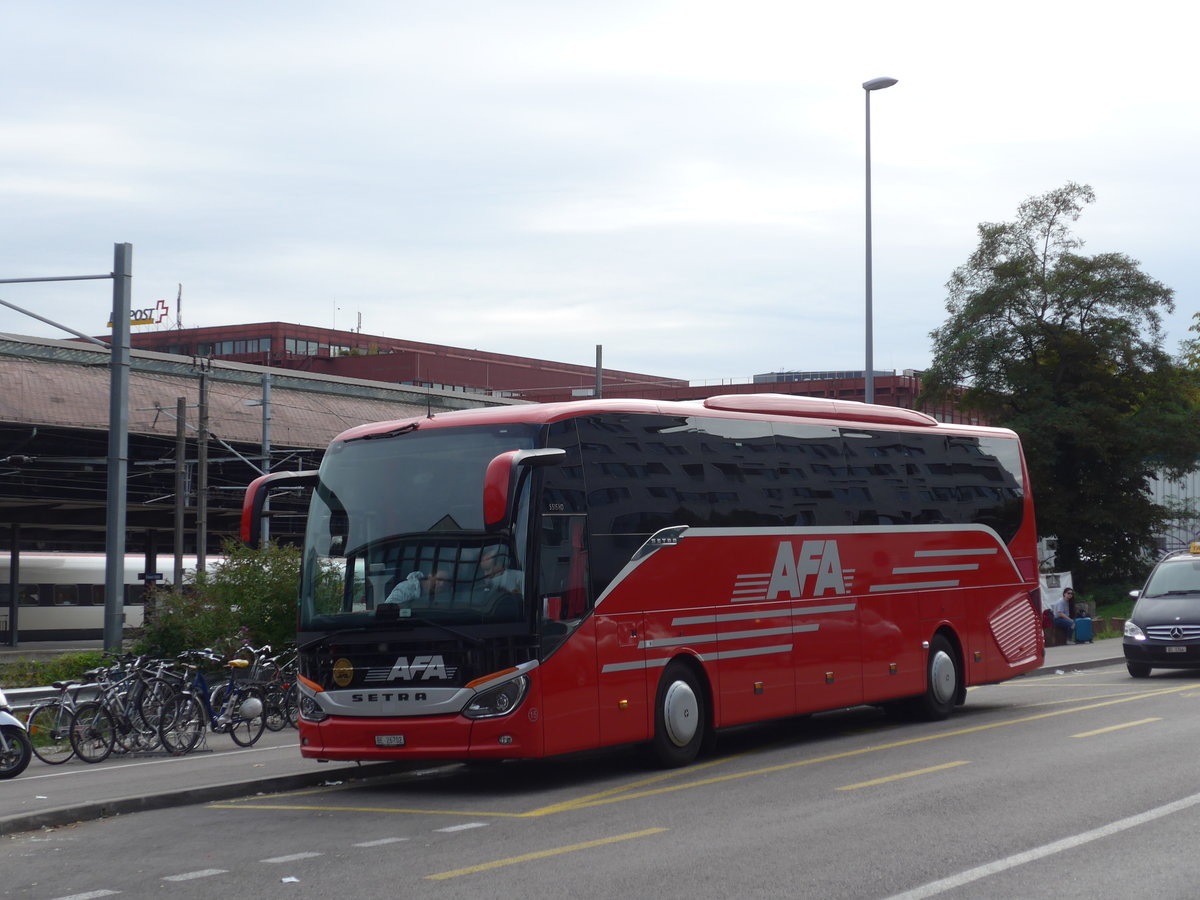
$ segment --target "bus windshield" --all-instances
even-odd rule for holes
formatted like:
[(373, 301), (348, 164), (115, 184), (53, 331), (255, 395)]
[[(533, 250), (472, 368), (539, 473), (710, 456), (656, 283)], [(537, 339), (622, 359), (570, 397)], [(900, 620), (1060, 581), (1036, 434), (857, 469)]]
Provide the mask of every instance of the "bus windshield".
[(322, 631), (345, 628), (395, 628), (407, 619), (450, 626), (525, 620), (523, 542), (506, 533), (486, 532), (483, 520), (483, 485), (488, 462), (505, 451), (534, 448), (537, 426), (508, 424), (489, 427), (405, 429), (389, 434), (338, 442), (326, 454), (310, 508), (300, 599), (300, 631)]

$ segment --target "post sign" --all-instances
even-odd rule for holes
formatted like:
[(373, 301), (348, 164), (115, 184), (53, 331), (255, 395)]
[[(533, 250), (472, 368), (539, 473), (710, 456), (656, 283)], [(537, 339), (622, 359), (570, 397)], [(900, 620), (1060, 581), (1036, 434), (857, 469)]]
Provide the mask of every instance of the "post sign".
[[(130, 309), (130, 326), (159, 324), (169, 316), (169, 304), (164, 300), (159, 299), (153, 308)], [(107, 328), (112, 329), (111, 313)]]

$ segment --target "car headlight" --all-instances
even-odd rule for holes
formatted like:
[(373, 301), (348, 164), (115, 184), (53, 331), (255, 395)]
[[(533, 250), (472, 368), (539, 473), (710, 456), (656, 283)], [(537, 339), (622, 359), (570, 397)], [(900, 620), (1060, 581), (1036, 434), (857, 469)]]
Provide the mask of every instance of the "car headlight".
[(1146, 636), (1142, 629), (1131, 620), (1127, 620), (1124, 627), (1124, 637), (1133, 639), (1138, 641), (1142, 641), (1146, 640)]
[(466, 718), (479, 719), (503, 716), (512, 712), (520, 703), (527, 691), (529, 681), (527, 676), (521, 675), (506, 682), (499, 686), (483, 691), (475, 696), (461, 712)]
[(307, 721), (316, 722), (321, 722), (328, 718), (328, 714), (323, 710), (314, 698), (307, 694), (302, 693), (299, 700), (298, 709), (299, 715)]

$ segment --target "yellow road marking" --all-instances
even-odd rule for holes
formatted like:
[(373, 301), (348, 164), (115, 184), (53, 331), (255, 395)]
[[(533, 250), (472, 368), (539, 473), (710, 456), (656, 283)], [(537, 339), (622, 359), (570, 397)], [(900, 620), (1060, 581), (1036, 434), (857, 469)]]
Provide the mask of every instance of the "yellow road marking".
[[(626, 800), (637, 799), (761, 775), (776, 773), (819, 763), (851, 758), (902, 747), (909, 746), (1031, 722), (1085, 710), (1098, 708), (1189, 690), (1191, 685), (1145, 692), (1136, 696), (1123, 697), (1071, 708), (1039, 713), (1005, 721), (970, 727), (852, 750), (735, 773), (700, 779), (650, 790), (636, 791), (602, 799), (581, 799), (573, 805), (552, 808), (554, 812), (570, 809), (583, 809)], [(539, 814), (531, 811), (530, 816)]]
[(529, 853), (427, 876), (426, 880), (444, 880), (494, 869), (547, 858), (559, 855), (602, 846), (662, 833), (669, 829), (659, 827), (575, 844), (562, 847)]
[(1074, 738), (1084, 738), (1116, 731), (1126, 728), (1161, 721), (1161, 717), (1156, 717), (1126, 723), (1077, 734), (1070, 736)]
[(691, 776), (700, 770), (729, 763), (763, 751), (725, 757), (675, 772), (654, 776), (596, 793), (521, 813), (485, 813), (465, 811), (375, 807), (343, 807), (316, 805), (292, 805), (284, 803), (260, 803), (252, 805), (227, 802), (208, 805), (212, 808), (242, 808), (377, 812), (502, 818), (528, 818), (584, 809), (716, 784), (744, 778), (777, 773), (825, 762), (843, 760), (874, 753), (1022, 724), (1078, 712), (1193, 690), (1196, 685), (1189, 684), (1168, 688), (1151, 690), (1066, 708), (1037, 713), (1003, 721), (963, 728), (785, 763), (657, 787), (650, 787), (667, 779)]
[(931, 773), (969, 764), (968, 761), (956, 761), (926, 768), (879, 778), (836, 788), (836, 790), (845, 791), (874, 786), (908, 778)]

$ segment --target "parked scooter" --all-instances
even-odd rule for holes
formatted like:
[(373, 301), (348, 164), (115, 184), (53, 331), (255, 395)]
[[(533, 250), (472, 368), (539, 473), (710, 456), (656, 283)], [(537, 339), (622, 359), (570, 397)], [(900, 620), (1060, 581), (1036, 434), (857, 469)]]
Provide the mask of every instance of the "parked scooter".
[(32, 754), (32, 745), (24, 726), (13, 713), (2, 690), (0, 690), (0, 779), (13, 778), (20, 774), (29, 764)]

